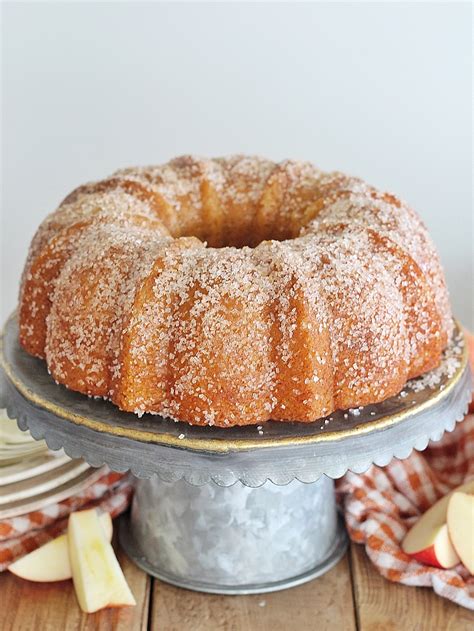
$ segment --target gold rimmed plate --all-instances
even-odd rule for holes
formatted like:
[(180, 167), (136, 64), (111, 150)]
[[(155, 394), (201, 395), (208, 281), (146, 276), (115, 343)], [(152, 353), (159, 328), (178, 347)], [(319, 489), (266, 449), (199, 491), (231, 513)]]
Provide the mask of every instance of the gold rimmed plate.
[(472, 384), (462, 330), (458, 325), (439, 368), (420, 379), (409, 382), (400, 394), (381, 403), (350, 411), (337, 411), (327, 418), (308, 424), (299, 423), (267, 422), (260, 431), (254, 426), (228, 428), (198, 427), (148, 414), (140, 418), (133, 414), (122, 412), (110, 402), (90, 398), (57, 385), (48, 373), (44, 362), (27, 354), (19, 345), (17, 317), (13, 315), (6, 324), (0, 358), (6, 376), (7, 390), (6, 402), (10, 417), (16, 416), (22, 429), (29, 428), (35, 438), (44, 438), (52, 449), (63, 447), (71, 457), (83, 457), (96, 466), (106, 463), (119, 472), (131, 469), (137, 476), (148, 477), (156, 473), (168, 481), (184, 477), (189, 481), (204, 483), (210, 479), (226, 486), (240, 479), (250, 486), (262, 484), (267, 478), (284, 485), (296, 477), (304, 481), (314, 481), (323, 473), (337, 478), (348, 469), (361, 470), (372, 462), (387, 463), (392, 456), (405, 457), (412, 448), (424, 448), (430, 439), (437, 439), (464, 416), (470, 396)]
[[(147, 414), (140, 418), (131, 413), (122, 412), (109, 402), (89, 398), (79, 393), (75, 393), (55, 383), (48, 373), (44, 362), (27, 354), (16, 342), (17, 334), (17, 319), (13, 315), (7, 323), (5, 333), (5, 344), (1, 351), (1, 363), (8, 378), (22, 395), (32, 403), (60, 418), (96, 431), (141, 441), (183, 448), (217, 452), (273, 446), (285, 444), (312, 443), (343, 438), (388, 427), (415, 413), (434, 406), (447, 397), (461, 380), (468, 363), (467, 349), (464, 343), (462, 330), (457, 326), (450, 346), (445, 354), (444, 363), (449, 364), (444, 371), (442, 366), (432, 373), (440, 373), (434, 386), (417, 389), (416, 385), (420, 379), (409, 382), (401, 394), (378, 404), (366, 406), (361, 410), (338, 411), (313, 423), (277, 422), (270, 421), (262, 425), (263, 434), (259, 434), (256, 426), (224, 428), (192, 426), (155, 415)], [(458, 360), (454, 365), (453, 358)]]

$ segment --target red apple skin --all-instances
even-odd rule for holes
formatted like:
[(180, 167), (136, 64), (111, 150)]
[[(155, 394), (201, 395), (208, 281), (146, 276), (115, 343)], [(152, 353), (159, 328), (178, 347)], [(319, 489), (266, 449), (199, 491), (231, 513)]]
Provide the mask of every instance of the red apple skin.
[(438, 562), (435, 552), (435, 546), (431, 544), (431, 546), (415, 553), (408, 554), (412, 558), (413, 558), (423, 564), (428, 565), (442, 569), (446, 569)]
[(464, 484), (459, 486), (433, 504), (417, 521), (406, 534), (401, 544), (402, 549), (406, 554), (422, 563), (443, 569), (448, 569), (458, 564), (460, 560), (450, 538), (447, 523), (447, 512), (450, 499), (455, 492), (461, 492), (469, 495), (474, 493), (474, 479)]

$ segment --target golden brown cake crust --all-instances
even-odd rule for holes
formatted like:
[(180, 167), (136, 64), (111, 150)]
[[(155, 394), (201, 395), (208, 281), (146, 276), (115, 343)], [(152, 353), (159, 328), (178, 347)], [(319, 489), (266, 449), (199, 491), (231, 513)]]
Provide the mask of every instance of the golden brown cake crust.
[(311, 164), (287, 160), (280, 163), (249, 156), (209, 159), (183, 156), (161, 166), (120, 170), (105, 180), (78, 187), (43, 223), (32, 241), (20, 291), (20, 342), (27, 351), (45, 359), (55, 381), (87, 395), (108, 398), (121, 409), (138, 413), (150, 412), (201, 425), (229, 426), (262, 423), (269, 419), (312, 422), (335, 411), (379, 402), (401, 391), (407, 380), (437, 366), (453, 329), (449, 301), (438, 255), (421, 220), (398, 198), (341, 173), (324, 173)]

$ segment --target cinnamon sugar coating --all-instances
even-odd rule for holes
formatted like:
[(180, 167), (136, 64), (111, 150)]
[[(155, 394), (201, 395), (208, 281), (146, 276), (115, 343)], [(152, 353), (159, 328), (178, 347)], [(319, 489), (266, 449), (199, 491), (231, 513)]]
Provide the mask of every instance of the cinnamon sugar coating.
[(381, 192), (358, 179), (339, 173), (324, 173), (311, 164), (287, 160), (278, 164), (261, 158), (244, 156), (210, 159), (183, 156), (161, 166), (120, 170), (105, 180), (79, 187), (42, 223), (31, 244), (20, 290), (20, 342), (29, 353), (45, 359), (54, 380), (86, 395), (108, 398), (122, 410), (154, 413), (195, 424), (225, 427), (277, 420), (312, 422), (337, 410), (377, 403), (401, 391), (407, 380), (438, 366), (453, 329), (447, 290), (439, 259), (430, 237), (418, 216), (395, 195)]

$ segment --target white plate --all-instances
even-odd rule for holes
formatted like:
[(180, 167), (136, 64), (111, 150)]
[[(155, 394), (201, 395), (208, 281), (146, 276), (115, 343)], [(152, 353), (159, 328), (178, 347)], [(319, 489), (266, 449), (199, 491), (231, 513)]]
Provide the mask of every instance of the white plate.
[(49, 453), (49, 452), (46, 446), (39, 446), (37, 447), (28, 449), (28, 450), (23, 449), (17, 450), (4, 450), (0, 449), (0, 471), (4, 466), (8, 466), (15, 463), (18, 463), (26, 459), (31, 457)]
[(82, 460), (74, 460), (66, 463), (61, 467), (55, 470), (49, 471), (32, 478), (23, 480), (9, 484), (0, 487), (0, 507), (10, 503), (29, 498), (37, 497), (42, 494), (53, 490), (72, 480), (76, 479), (79, 475), (90, 468), (89, 464)]
[(63, 453), (58, 455), (54, 455), (48, 453), (43, 455), (34, 456), (24, 459), (17, 463), (5, 466), (0, 468), (0, 487), (6, 485), (40, 475), (62, 466), (67, 463), (72, 459)]
[(52, 504), (57, 503), (73, 496), (79, 493), (90, 486), (104, 475), (107, 471), (107, 467), (102, 467), (98, 469), (90, 468), (83, 472), (77, 477), (63, 484), (59, 487), (36, 496), (11, 502), (0, 507), (0, 519), (4, 519), (26, 514), (35, 511), (43, 509)]
[(0, 409), (0, 445), (12, 443), (16, 444), (31, 443), (35, 440), (31, 435), (29, 431), (23, 431), (18, 428), (16, 421), (9, 418), (8, 417), (5, 409)]
[(44, 441), (35, 441), (34, 443), (22, 444), (23, 445), (15, 444), (17, 445), (10, 444), (6, 445), (6, 444), (0, 446), (0, 455), (6, 458), (15, 455), (26, 454), (31, 452), (40, 451), (47, 451), (48, 447)]

